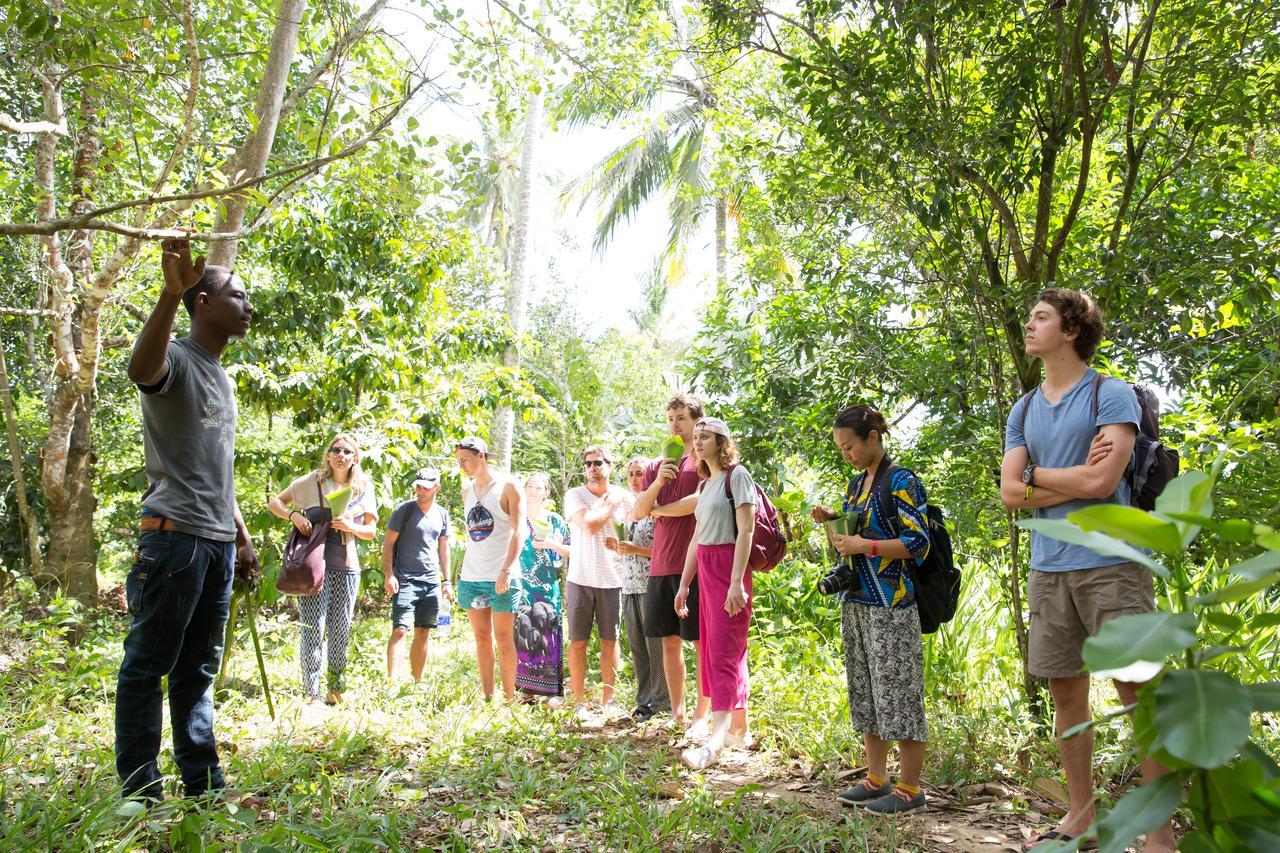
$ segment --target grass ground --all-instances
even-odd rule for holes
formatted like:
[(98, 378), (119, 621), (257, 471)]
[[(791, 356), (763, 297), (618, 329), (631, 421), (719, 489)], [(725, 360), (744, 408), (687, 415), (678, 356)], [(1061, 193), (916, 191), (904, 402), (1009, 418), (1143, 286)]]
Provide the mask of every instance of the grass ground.
[[(437, 646), (422, 683), (389, 685), (382, 672), (388, 625), (383, 615), (360, 618), (353, 633), (350, 702), (336, 711), (304, 708), (297, 687), (296, 624), (287, 611), (258, 619), (277, 707), (274, 722), (268, 715), (246, 631), (240, 631), (218, 710), (217, 731), (230, 784), (263, 799), (258, 810), (223, 804), (201, 807), (175, 797), (148, 811), (119, 800), (112, 750), (114, 679), (127, 619), (110, 613), (85, 619), (74, 605), (55, 601), (52, 606), (10, 605), (0, 621), (0, 849), (17, 849), (512, 849), (739, 850), (1002, 850), (1052, 818), (1053, 778), (1032, 779), (1052, 773), (1043, 739), (993, 692), (936, 690), (931, 702), (933, 742), (925, 770), (934, 806), (924, 817), (874, 821), (835, 806), (834, 795), (858, 776), (861, 749), (849, 725), (843, 682), (833, 649), (802, 633), (759, 643), (753, 654), (753, 727), (759, 739), (755, 750), (733, 752), (711, 772), (691, 773), (679, 765), (680, 736), (654, 726), (579, 729), (564, 710), (486, 704), (480, 701), (470, 643), (459, 631)], [(167, 737), (161, 768), (172, 770)], [(631, 699), (624, 671), (622, 699)]]

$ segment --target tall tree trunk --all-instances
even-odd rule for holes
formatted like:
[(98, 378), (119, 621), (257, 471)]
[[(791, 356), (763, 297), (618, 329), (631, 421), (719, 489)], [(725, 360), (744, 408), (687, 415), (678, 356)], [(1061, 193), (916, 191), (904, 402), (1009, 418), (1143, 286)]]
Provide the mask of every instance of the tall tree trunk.
[[(55, 359), (49, 399), (49, 429), (41, 460), (41, 475), (46, 507), (50, 514), (49, 551), (45, 565), (51, 581), (73, 594), (88, 598), (96, 594), (96, 549), (93, 537), (92, 453), (89, 416), (93, 396), (79, 393), (80, 361), (73, 315), (75, 276), (64, 257), (64, 246), (56, 233), (42, 238), (42, 260), (49, 282), (45, 307), (53, 311), (51, 336)], [(37, 205), (37, 218), (44, 221), (57, 217), (56, 167), (56, 134), (44, 133), (36, 144), (35, 167), (40, 194)], [(61, 68), (50, 60), (42, 78), (45, 120), (58, 126), (65, 120), (60, 84)], [(80, 146), (97, 144), (93, 134), (82, 134), (77, 143), (74, 180), (85, 178), (90, 159)], [(74, 262), (84, 264), (84, 245), (77, 246), (73, 235), (69, 251)], [(93, 95), (88, 90), (82, 108), (93, 111)]]
[(98, 548), (93, 523), (97, 502), (93, 486), (96, 458), (91, 434), (93, 413), (96, 403), (96, 391), (77, 397), (69, 414), (70, 438), (66, 453), (63, 485), (56, 504), (45, 495), (50, 515), (47, 563), (53, 576), (64, 591), (84, 601), (92, 600), (98, 592), (96, 565)]
[[(259, 90), (255, 111), (256, 121), (253, 131), (236, 153), (227, 172), (233, 184), (264, 174), (274, 141), (288, 82), (289, 71), (296, 51), (299, 28), (307, 6), (306, 0), (281, 0), (278, 11), (266, 68)], [(234, 195), (225, 198), (213, 231), (220, 233), (236, 233), (242, 228), (246, 214), (245, 197)], [(235, 262), (239, 240), (229, 239), (211, 243), (208, 255), (208, 263), (231, 267)]]
[(34, 512), (29, 505), (22, 462), (22, 455), (17, 428), (15, 408), (11, 396), (9, 379), (3, 344), (0, 342), (0, 397), (5, 411), (6, 429), (14, 480), (16, 502), (19, 514), (26, 536), (30, 562), (29, 573), (35, 578), (43, 575), (39, 526)]
[[(541, 68), (543, 53), (542, 43), (538, 42), (534, 56), (534, 78), (529, 97), (521, 156), (521, 177), (514, 225), (512, 261), (506, 296), (506, 317), (515, 337), (502, 353), (503, 366), (518, 372), (521, 364), (520, 339), (527, 326), (527, 309), (532, 199), (537, 173), (536, 145), (541, 132), (544, 99)], [(491, 431), (490, 452), (501, 467), (511, 470), (515, 420), (513, 407), (501, 402), (495, 411)]]
[(727, 201), (723, 191), (718, 191), (715, 206), (715, 228), (716, 278), (717, 292), (721, 291), (726, 286), (727, 278), (728, 249), (727, 244), (727, 222), (728, 218)]

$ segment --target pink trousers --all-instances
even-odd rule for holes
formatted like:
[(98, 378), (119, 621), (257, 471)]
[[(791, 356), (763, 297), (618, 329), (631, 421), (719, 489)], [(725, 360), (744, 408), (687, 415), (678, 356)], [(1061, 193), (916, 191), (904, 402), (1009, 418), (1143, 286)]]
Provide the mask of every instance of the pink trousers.
[(747, 641), (752, 599), (752, 577), (749, 569), (744, 577), (747, 602), (745, 607), (732, 617), (727, 614), (724, 607), (731, 577), (735, 546), (731, 544), (709, 546), (697, 545), (697, 558), (699, 593), (700, 645), (699, 665), (702, 695), (710, 696), (712, 711), (726, 711), (745, 708), (749, 692)]

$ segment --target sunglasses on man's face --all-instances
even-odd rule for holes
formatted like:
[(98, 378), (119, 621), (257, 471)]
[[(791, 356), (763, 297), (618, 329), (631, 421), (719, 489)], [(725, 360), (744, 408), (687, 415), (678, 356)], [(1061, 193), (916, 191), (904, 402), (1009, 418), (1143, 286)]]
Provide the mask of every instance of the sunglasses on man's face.
[(354, 449), (334, 446), (329, 448), (328, 452), (333, 455), (354, 456), (355, 452)]
[(585, 467), (601, 467), (609, 463), (605, 460), (587, 460), (583, 463)]

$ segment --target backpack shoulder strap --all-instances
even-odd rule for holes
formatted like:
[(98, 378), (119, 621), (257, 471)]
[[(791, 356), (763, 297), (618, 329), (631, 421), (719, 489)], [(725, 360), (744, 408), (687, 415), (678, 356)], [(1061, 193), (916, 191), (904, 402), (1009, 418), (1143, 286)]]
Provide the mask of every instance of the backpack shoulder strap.
[(886, 514), (886, 522), (890, 523), (894, 529), (900, 528), (893, 500), (893, 493), (892, 480), (898, 471), (903, 470), (900, 466), (891, 463), (884, 472), (879, 484), (880, 502)]
[(1017, 424), (1020, 431), (1024, 432), (1024, 442), (1025, 440), (1025, 425), (1027, 410), (1030, 404), (1031, 399), (1040, 386), (1037, 386), (1037, 388), (1033, 389), (1025, 394), (1019, 401), (1023, 405), (1018, 412)]
[(1091, 422), (1096, 424), (1099, 408), (1099, 401), (1100, 389), (1106, 377), (1098, 372), (1092, 385), (1091, 406)]
[(725, 481), (724, 479), (725, 494), (731, 505), (736, 507), (732, 492), (731, 482), (732, 474), (737, 465), (733, 464), (728, 467), (725, 471)]

